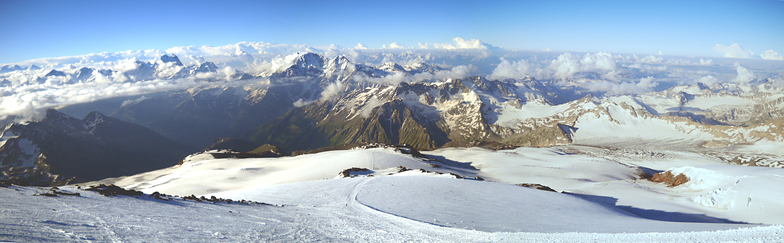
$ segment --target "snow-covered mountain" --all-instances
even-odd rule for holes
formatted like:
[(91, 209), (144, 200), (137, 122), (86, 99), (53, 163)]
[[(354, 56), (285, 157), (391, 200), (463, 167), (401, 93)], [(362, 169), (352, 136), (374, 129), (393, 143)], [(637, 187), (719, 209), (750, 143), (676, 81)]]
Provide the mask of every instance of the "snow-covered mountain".
[[(581, 86), (564, 86), (556, 81), (541, 81), (531, 78), (520, 80), (488, 80), (482, 77), (403, 83), (341, 83), (342, 90), (335, 95), (293, 109), (285, 115), (258, 128), (247, 137), (258, 143), (275, 143), (288, 151), (313, 149), (344, 144), (373, 142), (410, 144), (420, 149), (432, 149), (444, 146), (470, 146), (485, 143), (495, 143), (499, 146), (549, 146), (576, 143), (582, 144), (619, 146), (637, 141), (670, 141), (674, 147), (707, 148), (726, 147), (735, 144), (771, 143), (780, 146), (784, 139), (781, 132), (784, 90), (769, 79), (747, 84), (717, 84), (710, 88), (702, 84), (678, 86), (662, 91), (631, 95), (604, 95), (599, 98)], [(376, 68), (388, 73), (393, 72), (411, 74), (402, 66), (392, 63)], [(781, 158), (761, 163), (766, 165), (781, 166)], [(774, 157), (779, 156), (774, 150), (765, 151)]]
[(79, 182), (99, 179), (107, 177), (128, 175), (175, 165), (183, 156), (195, 150), (171, 140), (140, 126), (126, 122), (95, 112), (88, 114), (85, 118), (80, 120), (49, 109), (45, 118), (39, 121), (22, 124), (12, 124), (5, 127), (0, 134), (0, 170), (2, 174), (0, 180), (7, 181), (22, 185), (60, 185), (71, 182)]
[(118, 82), (123, 83), (152, 80), (191, 79), (202, 80), (211, 82), (218, 81), (225, 81), (229, 79), (248, 79), (253, 76), (232, 69), (227, 73), (212, 62), (208, 61), (188, 66), (184, 65), (177, 56), (173, 55), (163, 55), (159, 58), (148, 62), (134, 59), (125, 61), (116, 66), (111, 68), (67, 66), (60, 69), (53, 68), (43, 69), (33, 64), (28, 68), (23, 68), (17, 65), (7, 65), (2, 67), (2, 73), (7, 73), (7, 81), (0, 85), (17, 87), (29, 84), (57, 83), (61, 84)]
[[(286, 151), (307, 150), (339, 145), (368, 142), (406, 143), (421, 149), (432, 149), (444, 146), (470, 146), (482, 144), (499, 147), (510, 146), (549, 146), (575, 143), (602, 146), (631, 146), (636, 141), (671, 141), (665, 146), (712, 149), (736, 145), (769, 143), (774, 145), (753, 159), (738, 159), (741, 153), (723, 156), (729, 161), (756, 161), (766, 165), (778, 165), (781, 161), (774, 149), (781, 144), (781, 124), (783, 92), (780, 79), (762, 79), (747, 83), (729, 83), (678, 85), (662, 91), (636, 94), (610, 94), (592, 89), (595, 80), (568, 78), (538, 80), (534, 78), (493, 80), (481, 77), (444, 78), (445, 69), (419, 58), (401, 65), (393, 62), (383, 63), (377, 66), (352, 62), (347, 56), (338, 55), (330, 59), (312, 52), (299, 52), (284, 57), (271, 69), (252, 75), (263, 80), (237, 86), (218, 83), (151, 97), (122, 106), (112, 116), (143, 125), (166, 136), (204, 149), (220, 137), (242, 137), (260, 144), (270, 143), (278, 145)], [(164, 56), (160, 62), (143, 64), (153, 70), (169, 67), (181, 68), (170, 77), (185, 74), (176, 56)], [(213, 63), (206, 62), (190, 71), (196, 73), (216, 70)], [(83, 68), (78, 73), (89, 73)]]
[[(383, 77), (391, 74), (379, 68), (360, 64), (353, 64), (344, 56), (327, 59), (316, 53), (296, 53), (286, 57), (287, 63), (276, 72), (270, 73), (262, 72), (256, 76), (268, 79), (268, 83), (256, 83), (239, 87), (223, 85), (202, 86), (164, 95), (156, 96), (122, 107), (112, 116), (143, 125), (162, 134), (188, 144), (205, 148), (220, 137), (242, 137), (253, 128), (283, 115), (293, 108), (330, 98), (325, 96), (356, 89), (360, 89), (377, 85), (369, 82), (358, 82), (351, 79), (358, 73), (371, 77)], [(436, 69), (426, 64), (418, 64), (423, 70)], [(400, 70), (407, 75), (416, 70), (410, 68)]]
[[(12, 71), (23, 70), (25, 69), (18, 65), (13, 64), (15, 65), (6, 65), (0, 66), (0, 73), (10, 72)], [(29, 68), (33, 68), (33, 66), (32, 66)]]
[[(221, 137), (240, 137), (253, 128), (284, 114), (292, 108), (298, 100), (309, 100), (318, 99), (320, 93), (330, 84), (350, 77), (344, 77), (339, 74), (350, 68), (346, 65), (335, 64), (340, 60), (326, 61), (319, 55), (312, 53), (303, 53), (293, 57), (287, 68), (275, 73), (261, 73), (269, 79), (269, 83), (256, 83), (239, 87), (223, 85), (202, 86), (164, 95), (155, 96), (122, 107), (111, 115), (112, 116), (143, 125), (164, 135), (194, 146), (205, 148)], [(332, 71), (325, 74), (325, 67)]]

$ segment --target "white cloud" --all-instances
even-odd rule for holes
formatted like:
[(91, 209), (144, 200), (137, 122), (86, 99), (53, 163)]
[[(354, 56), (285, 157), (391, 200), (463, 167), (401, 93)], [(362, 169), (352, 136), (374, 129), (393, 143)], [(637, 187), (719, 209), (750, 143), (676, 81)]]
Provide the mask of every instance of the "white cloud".
[(751, 58), (755, 55), (751, 50), (743, 48), (743, 47), (736, 43), (729, 46), (725, 46), (720, 44), (716, 44), (712, 49), (717, 52), (722, 53), (724, 57), (731, 58)]
[(658, 85), (658, 82), (654, 82), (654, 78), (650, 75), (649, 77), (641, 78), (639, 82), (635, 84), (636, 83), (628, 82), (618, 83), (607, 81), (598, 82), (587, 85), (587, 89), (592, 92), (605, 92), (609, 95), (626, 94), (638, 94), (652, 91), (652, 89)]
[(465, 40), (459, 37), (455, 37), (453, 40), (456, 44), (456, 49), (487, 49), (487, 46), (481, 40), (475, 39)]
[(357, 73), (352, 77), (354, 81), (359, 82), (365, 82), (385, 84), (395, 85), (399, 84), (403, 82), (410, 82), (413, 80), (411, 76), (406, 74), (402, 72), (398, 72), (382, 77), (371, 77), (367, 76), (362, 73)]
[(653, 81), (654, 79), (655, 78), (651, 76), (647, 76), (649, 77), (641, 78), (639, 83), (636, 85), (641, 88), (650, 90), (658, 85), (658, 83)]
[(633, 57), (625, 57), (617, 56), (616, 59), (627, 62), (633, 61), (637, 63), (625, 66), (632, 68), (640, 68), (642, 63), (647, 64), (656, 64), (679, 65), (704, 65), (706, 66), (713, 65), (713, 61), (709, 59), (707, 60), (703, 59), (699, 59), (699, 62), (682, 59), (666, 59), (662, 57), (650, 55), (640, 58), (634, 54)]
[(761, 58), (767, 60), (784, 60), (784, 57), (780, 55), (776, 52), (772, 50), (768, 50), (759, 55)]
[(700, 78), (695, 80), (695, 82), (703, 83), (704, 84), (708, 86), (712, 86), (717, 83), (719, 82), (719, 80), (711, 75), (707, 75), (709, 76), (704, 76)]
[(550, 48), (548, 47), (543, 50), (544, 51), (549, 52), (554, 51)]
[(408, 48), (398, 43), (394, 42), (392, 42), (389, 46), (383, 45), (382, 48), (385, 49), (403, 49)]
[(476, 39), (465, 40), (465, 39), (458, 37), (453, 38), (454, 44), (436, 43), (429, 44), (427, 43), (424, 44), (420, 43), (417, 44), (423, 49), (444, 49), (449, 50), (470, 49), (498, 49), (498, 48), (489, 44), (483, 42), (483, 41)]
[(414, 73), (412, 82), (416, 82), (426, 80), (443, 80), (448, 78), (461, 79), (467, 77), (472, 73), (473, 73), (475, 68), (471, 65), (461, 65), (453, 67), (449, 70), (443, 70), (437, 71), (432, 74), (424, 72), (415, 74)]
[(143, 96), (141, 97), (136, 99), (129, 99), (124, 101), (121, 105), (121, 107), (124, 107), (130, 105), (137, 104), (142, 101), (150, 98)]
[(369, 117), (373, 109), (383, 104), (385, 102), (383, 102), (374, 96), (369, 99), (363, 107), (361, 111), (361, 115), (366, 118)]
[(644, 63), (660, 63), (664, 61), (665, 60), (661, 57), (658, 57), (651, 55), (644, 57), (643, 58), (639, 60)]
[(338, 82), (332, 83), (329, 85), (321, 92), (321, 96), (320, 100), (323, 101), (327, 100), (338, 94), (342, 91), (343, 86), (341, 82), (337, 81)]
[(361, 43), (358, 43), (355, 48), (356, 49), (368, 49), (366, 46)]
[[(176, 79), (163, 79), (140, 80), (131, 83), (121, 72), (115, 72), (111, 77), (98, 74), (95, 80), (90, 82), (65, 82), (59, 77), (49, 77), (42, 83), (27, 83), (23, 85), (0, 87), (0, 119), (9, 115), (22, 116), (24, 120), (33, 120), (42, 118), (43, 109), (70, 105), (95, 101), (108, 98), (117, 97), (142, 95), (164, 91), (180, 90), (207, 84), (192, 77)], [(254, 83), (263, 84), (258, 80), (251, 79), (240, 81), (222, 83), (223, 85), (234, 86), (246, 85)], [(124, 101), (125, 105), (142, 100)]]
[(523, 78), (529, 75), (532, 70), (532, 65), (525, 60), (516, 61), (511, 63), (507, 60), (505, 58), (501, 58), (501, 62), (493, 71), (487, 78), (491, 80), (500, 80), (512, 78), (513, 79), (518, 79)]
[(296, 107), (300, 107), (308, 105), (314, 102), (315, 101), (306, 101), (301, 98), (299, 99), (292, 104)]
[(737, 75), (737, 77), (732, 81), (739, 83), (745, 83), (751, 81), (755, 79), (755, 77), (754, 73), (746, 68), (741, 66), (737, 61), (734, 65), (736, 67)]
[(413, 75), (409, 75), (403, 72), (396, 72), (383, 77), (369, 77), (361, 73), (359, 73), (353, 76), (353, 80), (357, 82), (367, 82), (384, 84), (397, 85), (404, 82), (410, 83), (428, 80), (442, 80), (450, 78), (461, 79), (469, 76), (474, 73), (476, 68), (471, 65), (460, 65), (454, 67), (449, 70), (442, 70), (432, 73), (418, 73)]
[(616, 62), (612, 54), (604, 52), (599, 52), (595, 54), (587, 53), (581, 59), (579, 56), (569, 53), (565, 53), (561, 55), (556, 59), (552, 61), (548, 68), (554, 71), (553, 76), (557, 78), (567, 78), (572, 77), (575, 73), (587, 71), (598, 71), (606, 73), (615, 69), (616, 67)]

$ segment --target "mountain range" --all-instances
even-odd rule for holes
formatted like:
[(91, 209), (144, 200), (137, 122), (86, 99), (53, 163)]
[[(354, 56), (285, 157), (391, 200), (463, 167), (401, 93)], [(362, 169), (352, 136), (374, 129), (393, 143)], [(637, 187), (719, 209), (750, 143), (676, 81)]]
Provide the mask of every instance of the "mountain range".
[[(431, 150), (443, 147), (483, 146), (493, 148), (505, 148), (521, 146), (546, 147), (573, 144), (627, 148), (651, 143), (671, 149), (697, 150), (733, 163), (782, 167), (784, 163), (776, 149), (784, 140), (784, 89), (772, 79), (761, 79), (746, 83), (730, 83), (679, 85), (660, 91), (637, 94), (612, 94), (589, 89), (590, 79), (564, 79), (538, 80), (534, 78), (491, 80), (480, 76), (451, 78), (439, 76), (447, 68), (419, 59), (404, 65), (390, 62), (377, 65), (353, 63), (344, 55), (328, 58), (316, 53), (301, 52), (287, 56), (285, 65), (275, 70), (251, 74), (236, 72), (225, 78), (208, 74), (206, 84), (142, 98), (113, 109), (108, 116), (95, 112), (80, 120), (50, 109), (42, 120), (25, 123), (5, 122), (0, 147), (3, 176), (6, 180), (26, 180), (30, 184), (53, 184), (92, 180), (132, 174), (173, 165), (186, 155), (208, 147), (220, 138), (235, 138), (244, 143), (243, 150), (262, 144), (272, 144), (289, 153), (350, 144), (374, 143), (405, 144), (420, 150)], [(130, 82), (156, 78), (165, 79), (199, 77), (198, 73), (215, 74), (221, 70), (212, 61), (185, 67), (176, 55), (165, 55), (155, 62), (134, 61), (133, 68), (123, 71), (82, 68), (73, 73), (52, 70), (35, 82), (51, 77), (63, 78), (67, 82), (82, 82), (112, 75), (125, 77)], [(741, 151), (744, 145), (773, 144), (769, 149), (752, 154)], [(229, 83), (228, 79), (248, 81), (239, 85)], [(3, 67), (9, 70), (21, 67)]]

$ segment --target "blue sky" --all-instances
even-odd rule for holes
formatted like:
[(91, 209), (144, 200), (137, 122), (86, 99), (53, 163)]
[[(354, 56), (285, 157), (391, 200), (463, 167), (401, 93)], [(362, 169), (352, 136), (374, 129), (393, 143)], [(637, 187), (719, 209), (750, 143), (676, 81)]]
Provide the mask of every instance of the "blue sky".
[(19, 1), (0, 0), (0, 63), (10, 63), (39, 58), (131, 50), (162, 49), (178, 46), (225, 45), (245, 41), (324, 46), (332, 44), (353, 48), (358, 42), (374, 49), (394, 42), (414, 48), (419, 43), (452, 43), (452, 38), (477, 39), (493, 45), (516, 50), (542, 50), (546, 48), (563, 51), (607, 51), (621, 53), (688, 55), (715, 57), (723, 55), (711, 49), (717, 44), (728, 46), (736, 43), (753, 52), (758, 57), (763, 51), (772, 50), (784, 55), (784, 1), (774, 0), (744, 1), (493, 1), (489, 3), (480, 1)]

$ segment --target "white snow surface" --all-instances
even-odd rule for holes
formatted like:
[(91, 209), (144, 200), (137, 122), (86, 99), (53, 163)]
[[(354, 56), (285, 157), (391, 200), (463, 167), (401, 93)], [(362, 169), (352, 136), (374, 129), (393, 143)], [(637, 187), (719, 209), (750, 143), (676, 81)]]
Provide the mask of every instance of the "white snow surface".
[(0, 147), (1, 147), (10, 139), (19, 137), (18, 136), (18, 134), (17, 134), (12, 131), (8, 129), (5, 129), (1, 132), (0, 137)]
[(741, 218), (735, 215), (742, 215), (747, 219), (753, 218), (771, 223), (784, 224), (784, 218), (780, 217), (784, 214), (784, 194), (774, 192), (781, 191), (771, 188), (772, 191), (759, 190), (762, 188), (769, 188), (773, 185), (784, 185), (784, 170), (770, 170), (763, 167), (741, 167), (725, 165), (707, 165), (697, 167), (687, 166), (669, 169), (674, 175), (683, 174), (690, 178), (689, 182), (673, 189), (681, 194), (683, 198), (687, 198), (692, 202), (701, 206), (715, 209), (725, 215), (725, 218)]
[(675, 122), (669, 121), (655, 117), (645, 117), (635, 111), (625, 109), (619, 105), (602, 103), (608, 113), (588, 113), (583, 115), (578, 118), (574, 125), (578, 129), (573, 136), (574, 143), (581, 144), (591, 144), (598, 145), (626, 143), (637, 141), (647, 144), (661, 144), (661, 141), (679, 141), (683, 144), (694, 144), (694, 141), (703, 141), (714, 137), (696, 126), (683, 122)]
[[(613, 150), (605, 156), (592, 155), (590, 149), (601, 150), (595, 147), (563, 146), (556, 148), (524, 148), (496, 151), (477, 148), (454, 148), (423, 152), (433, 160), (424, 160), (386, 148), (333, 151), (292, 157), (245, 159), (192, 159), (182, 165), (132, 176), (104, 181), (150, 193), (157, 191), (168, 194), (206, 196), (263, 202), (273, 205), (244, 205), (173, 200), (168, 201), (122, 196), (111, 198), (65, 186), (60, 190), (81, 192), (81, 196), (31, 196), (48, 189), (13, 186), (1, 189), (0, 241), (168, 241), (279, 241), (442, 242), (606, 242), (673, 241), (692, 242), (737, 241), (778, 242), (783, 234), (784, 197), (775, 193), (784, 178), (781, 169), (727, 165), (705, 156), (680, 152), (668, 152), (650, 157), (646, 152), (631, 158), (626, 151)], [(637, 178), (642, 169), (683, 173), (693, 180), (680, 187), (670, 187)], [(371, 170), (353, 178), (340, 178), (337, 173), (353, 167)], [(559, 192), (544, 191), (515, 185), (519, 183), (540, 183)], [(414, 170), (400, 172), (398, 165)], [(734, 203), (733, 207), (716, 207)]]
[[(81, 196), (64, 196), (54, 197), (32, 196), (47, 190), (30, 187), (0, 187), (2, 217), (0, 217), (0, 241), (31, 242), (116, 242), (133, 241), (224, 242), (305, 242), (315, 241), (340, 242), (584, 242), (639, 242), (662, 241), (695, 242), (733, 241), (776, 242), (784, 232), (784, 226), (709, 225), (705, 231), (688, 231), (703, 225), (683, 224), (687, 232), (615, 233), (593, 233), (579, 232), (557, 233), (525, 232), (490, 232), (442, 226), (405, 218), (375, 210), (363, 204), (372, 200), (363, 196), (351, 197), (357, 188), (352, 186), (362, 184), (357, 195), (363, 195), (363, 188), (376, 189), (374, 178), (330, 179), (320, 186), (315, 182), (296, 183), (317, 186), (328, 191), (313, 195), (329, 197), (334, 204), (313, 206), (307, 204), (280, 206), (265, 205), (217, 204), (179, 200), (165, 201), (152, 199), (148, 197), (137, 198), (127, 196), (105, 197), (93, 192), (80, 191), (72, 187), (62, 187), (64, 191), (80, 192)], [(534, 190), (523, 188), (507, 188), (525, 194), (540, 194), (537, 198), (546, 197)], [(604, 217), (613, 217), (610, 209), (586, 214)], [(427, 178), (444, 187), (438, 180), (447, 181), (455, 179)], [(485, 215), (484, 219), (490, 219), (504, 210), (500, 209), (493, 215)], [(572, 199), (560, 205), (582, 202)], [(625, 217), (632, 222), (645, 221), (629, 217)], [(286, 191), (296, 195), (305, 194), (297, 191)], [(543, 211), (535, 211), (530, 213), (542, 215)], [(337, 191), (345, 192), (341, 194), (328, 194)], [(498, 184), (485, 182), (469, 182), (473, 183)], [(570, 219), (569, 222), (585, 225)], [(389, 189), (390, 185), (377, 189)], [(623, 214), (617, 214), (619, 218), (624, 219)], [(549, 193), (556, 196), (567, 196), (553, 193)], [(602, 207), (588, 204), (587, 207)], [(573, 227), (567, 223), (562, 227)], [(394, 204), (389, 202), (382, 206)]]
[(502, 104), (495, 124), (506, 127), (514, 128), (521, 122), (531, 118), (540, 118), (554, 116), (565, 111), (570, 108), (569, 103), (553, 106), (539, 102), (529, 102), (522, 105), (519, 109), (507, 103)]
[(704, 110), (710, 109), (717, 106), (751, 106), (756, 103), (750, 99), (742, 97), (732, 96), (719, 96), (705, 97), (699, 96), (685, 104), (687, 105), (685, 106), (697, 108)]

